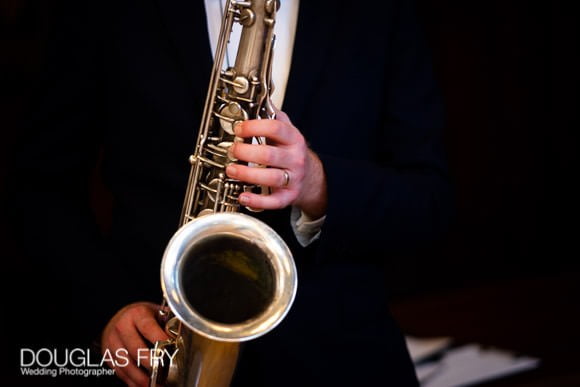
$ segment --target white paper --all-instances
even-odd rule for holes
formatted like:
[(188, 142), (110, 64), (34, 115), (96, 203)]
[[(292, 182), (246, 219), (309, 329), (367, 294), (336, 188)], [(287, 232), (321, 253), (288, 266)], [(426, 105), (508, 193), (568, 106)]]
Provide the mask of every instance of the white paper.
[(411, 357), (414, 363), (417, 363), (446, 349), (451, 344), (452, 340), (450, 337), (421, 338), (410, 336), (406, 336), (406, 343)]
[(540, 359), (524, 356), (519, 356), (507, 351), (493, 348), (485, 349), (475, 343), (463, 346), (446, 350), (441, 358), (436, 361), (415, 365), (417, 375), (422, 387), (462, 387), (476, 384), (535, 368), (539, 365)]

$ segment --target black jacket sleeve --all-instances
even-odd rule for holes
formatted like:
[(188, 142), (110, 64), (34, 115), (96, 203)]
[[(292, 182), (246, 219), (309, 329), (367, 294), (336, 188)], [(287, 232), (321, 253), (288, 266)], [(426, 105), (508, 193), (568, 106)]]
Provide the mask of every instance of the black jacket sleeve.
[[(321, 156), (327, 177), (328, 191), (328, 205), (327, 218), (322, 230), (319, 251), (321, 259), (330, 260), (345, 256), (358, 260), (370, 254), (371, 259), (384, 256), (385, 252), (415, 247), (435, 239), (447, 228), (452, 212), (452, 190), (446, 163), (442, 137), (444, 125), (444, 111), (441, 94), (433, 73), (430, 54), (411, 2), (396, 2), (387, 16), (386, 25), (390, 25), (386, 56), (387, 61), (383, 103), (380, 113), (382, 124), (374, 138), (374, 143), (368, 145), (367, 157), (354, 159), (345, 158), (339, 149)], [(345, 130), (351, 135), (351, 141), (356, 142), (358, 133), (373, 129), (352, 127)], [(360, 114), (376, 114), (371, 111)]]

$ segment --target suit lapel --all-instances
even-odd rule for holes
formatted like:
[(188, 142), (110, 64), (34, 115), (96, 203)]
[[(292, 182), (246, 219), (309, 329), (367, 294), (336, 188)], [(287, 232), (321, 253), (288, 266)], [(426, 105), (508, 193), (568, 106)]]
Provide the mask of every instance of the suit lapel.
[[(212, 57), (208, 35), (206, 14), (203, 0), (154, 0), (157, 4), (160, 16), (167, 32), (169, 43), (175, 51), (178, 60), (183, 67), (184, 72), (189, 79), (196, 95), (200, 92), (199, 84), (207, 86), (212, 65)], [(205, 87), (201, 93), (206, 92)]]
[[(329, 59), (331, 50), (334, 46), (333, 34), (338, 25), (337, 10), (336, 2), (324, 0), (301, 0), (300, 5), (298, 22), (294, 46), (292, 62), (285, 99), (284, 110), (288, 113), (295, 124), (299, 127), (305, 119), (306, 109), (311, 101), (314, 94), (318, 89), (320, 76), (326, 66), (331, 66)], [(306, 130), (306, 126), (300, 129)]]

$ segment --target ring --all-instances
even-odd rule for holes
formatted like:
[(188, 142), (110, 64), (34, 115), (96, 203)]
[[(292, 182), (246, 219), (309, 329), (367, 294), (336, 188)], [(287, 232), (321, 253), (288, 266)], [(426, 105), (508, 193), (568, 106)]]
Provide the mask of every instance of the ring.
[(289, 185), (290, 181), (290, 177), (289, 173), (285, 170), (283, 170), (284, 176), (284, 182), (283, 187), (287, 187)]

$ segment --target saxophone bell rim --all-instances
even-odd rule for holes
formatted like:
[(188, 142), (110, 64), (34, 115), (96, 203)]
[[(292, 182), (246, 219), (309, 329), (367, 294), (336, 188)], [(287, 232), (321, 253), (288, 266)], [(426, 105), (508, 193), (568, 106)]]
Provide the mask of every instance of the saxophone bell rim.
[[(173, 236), (166, 248), (161, 265), (161, 282), (163, 293), (171, 310), (186, 327), (209, 339), (227, 342), (240, 342), (255, 339), (274, 329), (284, 318), (290, 309), (296, 295), (297, 283), (296, 267), (291, 252), (281, 237), (271, 228), (260, 220), (241, 213), (216, 213), (197, 218), (181, 227)], [(216, 235), (226, 235), (247, 240), (264, 250), (274, 273), (274, 292), (271, 302), (260, 314), (240, 323), (229, 324), (217, 322), (206, 318), (198, 313), (188, 302), (182, 284), (181, 273), (189, 251), (205, 240)]]

